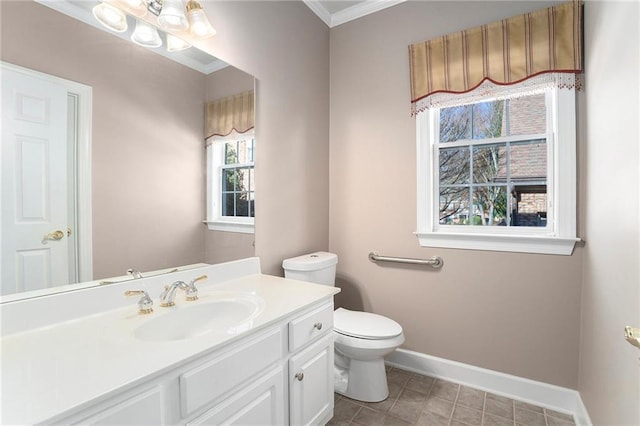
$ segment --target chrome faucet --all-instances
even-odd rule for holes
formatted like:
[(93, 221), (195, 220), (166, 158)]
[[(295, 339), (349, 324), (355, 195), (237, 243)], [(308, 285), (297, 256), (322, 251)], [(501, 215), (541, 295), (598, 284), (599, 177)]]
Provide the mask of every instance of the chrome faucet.
[(163, 293), (160, 296), (160, 307), (170, 307), (175, 305), (174, 298), (175, 300), (175, 294), (177, 289), (180, 288), (187, 290), (188, 286), (184, 281), (176, 281), (169, 286), (165, 286)]
[(183, 281), (177, 281), (173, 283), (169, 286), (165, 286), (164, 292), (160, 296), (160, 306), (167, 307), (174, 306), (176, 302), (174, 302), (176, 290), (179, 288), (185, 291), (185, 299), (188, 301), (193, 301), (198, 299), (198, 290), (195, 284), (197, 282), (208, 278), (207, 275), (203, 275), (194, 279), (188, 284)]
[(138, 270), (131, 268), (127, 270), (127, 274), (128, 274), (132, 275), (134, 279), (138, 279), (143, 278), (143, 276)]

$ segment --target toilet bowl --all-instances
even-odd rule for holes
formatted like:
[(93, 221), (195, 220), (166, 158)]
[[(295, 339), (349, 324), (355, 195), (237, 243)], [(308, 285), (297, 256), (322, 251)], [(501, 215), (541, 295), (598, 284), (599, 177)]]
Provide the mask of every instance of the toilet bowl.
[[(392, 352), (404, 342), (402, 327), (396, 322), (384, 316), (371, 313), (338, 308), (334, 313), (334, 374), (334, 384), (335, 392), (356, 400), (368, 402), (377, 402), (386, 399), (389, 395), (384, 364), (384, 357)], [(334, 286), (337, 260), (337, 255), (325, 252), (318, 252), (284, 260), (285, 277), (310, 282)]]
[(365, 312), (352, 311), (339, 307), (334, 313), (335, 377), (335, 391), (350, 398), (367, 402), (377, 402), (386, 399), (389, 395), (384, 364), (384, 357), (392, 352), (404, 342), (404, 337), (401, 326), (396, 322), (383, 316)]

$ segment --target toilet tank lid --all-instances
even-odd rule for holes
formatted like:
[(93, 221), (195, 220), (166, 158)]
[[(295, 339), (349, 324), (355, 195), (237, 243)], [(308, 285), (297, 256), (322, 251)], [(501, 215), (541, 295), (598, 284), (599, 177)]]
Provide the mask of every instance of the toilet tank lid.
[(337, 332), (345, 335), (367, 339), (384, 339), (399, 336), (403, 331), (401, 326), (396, 321), (381, 315), (367, 312), (353, 311), (342, 308), (338, 308), (334, 313), (334, 328)]
[(337, 264), (337, 255), (333, 253), (323, 252), (314, 252), (316, 253), (307, 254), (284, 260), (282, 264), (283, 269), (297, 271), (310, 271), (323, 269)]

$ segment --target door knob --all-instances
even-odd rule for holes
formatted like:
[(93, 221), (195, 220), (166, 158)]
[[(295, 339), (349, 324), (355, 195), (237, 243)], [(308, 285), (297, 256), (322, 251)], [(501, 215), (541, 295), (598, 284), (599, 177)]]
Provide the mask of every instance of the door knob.
[(43, 238), (43, 242), (46, 243), (46, 241), (50, 240), (57, 241), (61, 240), (64, 236), (64, 232), (61, 230), (57, 230), (53, 232), (48, 234), (46, 234)]
[(302, 372), (300, 372), (295, 374), (295, 378), (299, 381), (302, 381), (304, 378), (304, 373)]

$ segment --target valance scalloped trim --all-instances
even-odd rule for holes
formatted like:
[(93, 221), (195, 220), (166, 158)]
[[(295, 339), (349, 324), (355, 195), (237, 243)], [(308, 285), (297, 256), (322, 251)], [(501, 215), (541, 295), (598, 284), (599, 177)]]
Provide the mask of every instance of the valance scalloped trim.
[(214, 136), (226, 136), (235, 131), (239, 133), (245, 133), (254, 127), (255, 105), (255, 99), (254, 90), (244, 92), (230, 96), (211, 102), (205, 103), (205, 121), (204, 136), (206, 140)]
[(425, 104), (424, 99), (442, 93), (452, 94), (467, 93), (476, 89), (487, 81), (497, 85), (517, 84), (546, 73), (563, 74), (581, 74), (583, 69), (582, 0), (574, 0), (567, 3), (521, 15), (410, 45), (409, 50), (411, 97), (414, 111), (421, 110), (416, 104)]
[(549, 72), (536, 75), (519, 82), (504, 84), (494, 82), (489, 79), (485, 79), (477, 86), (466, 92), (436, 92), (411, 104), (411, 115), (414, 116), (432, 107), (446, 107), (482, 101), (489, 98), (497, 100), (530, 95), (536, 92), (551, 88), (582, 90), (584, 86), (583, 74), (570, 72)]
[(239, 139), (243, 137), (247, 138), (254, 136), (254, 126), (249, 128), (241, 131), (234, 128), (228, 133), (224, 135), (216, 134), (209, 135), (205, 139), (206, 143), (205, 146), (207, 147), (217, 142)]

